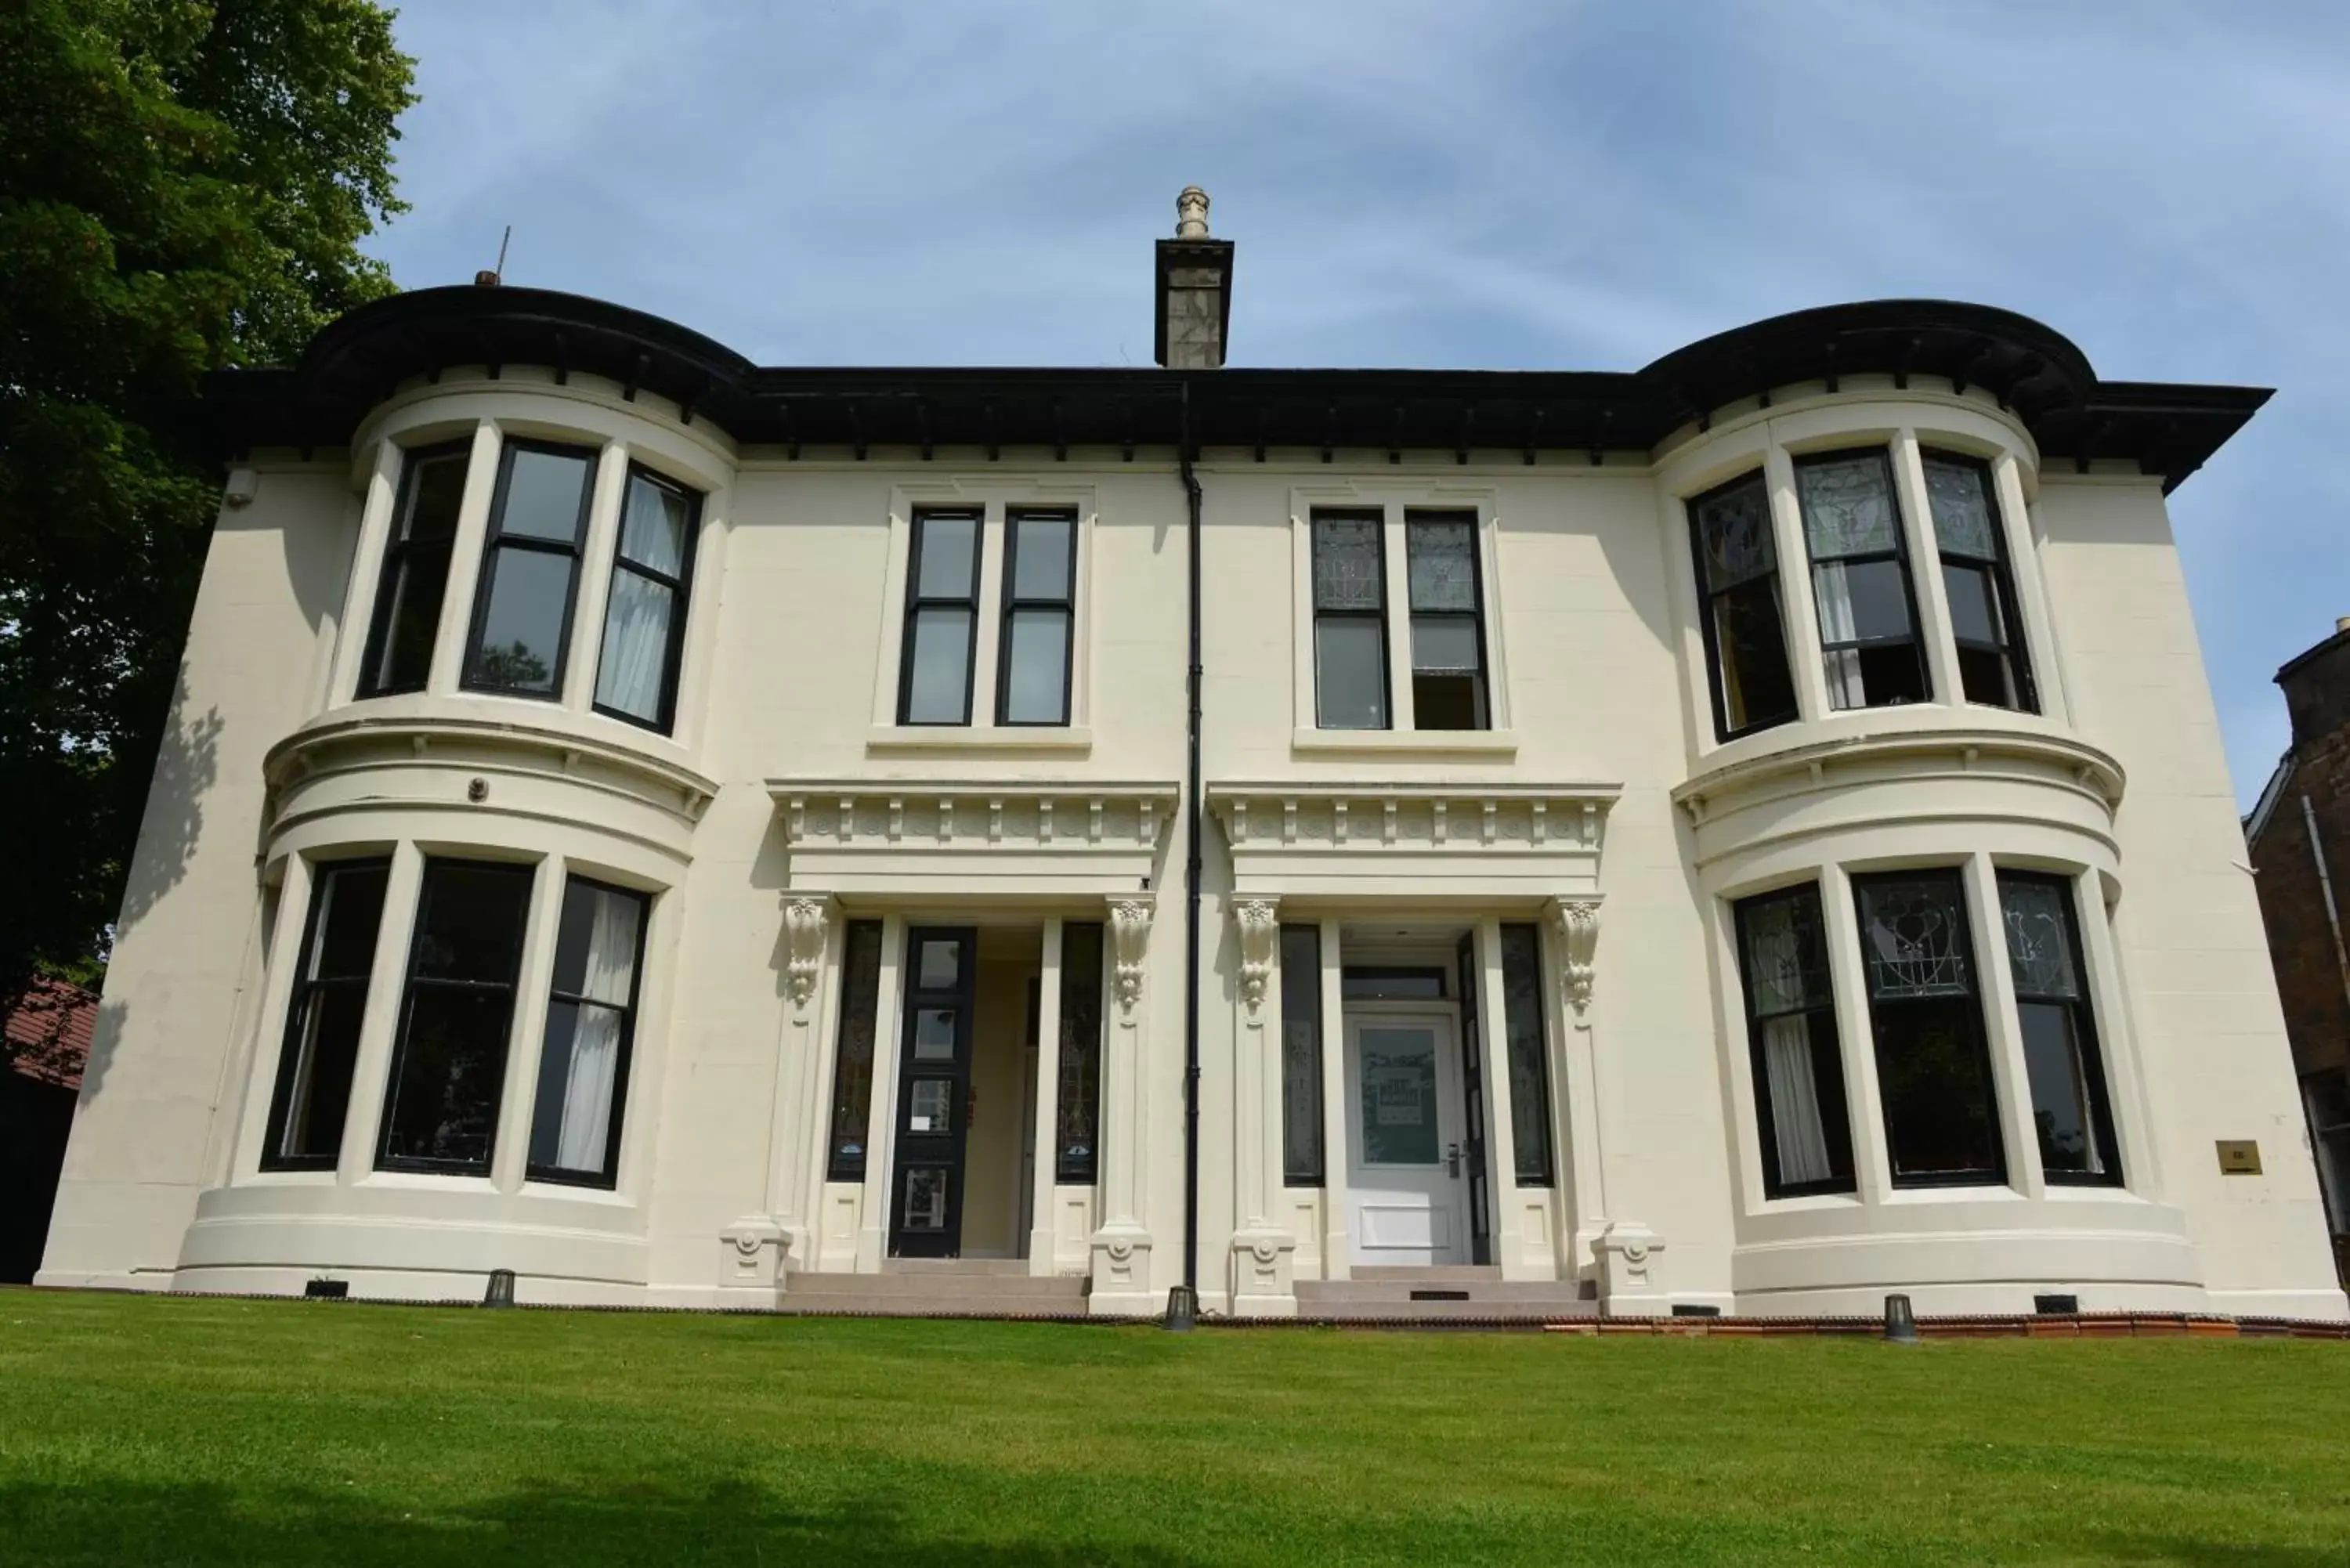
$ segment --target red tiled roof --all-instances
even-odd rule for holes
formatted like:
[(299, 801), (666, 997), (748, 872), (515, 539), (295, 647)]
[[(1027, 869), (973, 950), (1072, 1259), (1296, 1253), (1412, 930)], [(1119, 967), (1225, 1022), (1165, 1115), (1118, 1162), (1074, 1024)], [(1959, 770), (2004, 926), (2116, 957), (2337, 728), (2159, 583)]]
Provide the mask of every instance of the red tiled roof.
[(78, 1090), (91, 1046), (99, 997), (83, 988), (55, 980), (36, 978), (26, 991), (7, 1007), (5, 1019), (7, 1064), (18, 1073), (40, 1082)]

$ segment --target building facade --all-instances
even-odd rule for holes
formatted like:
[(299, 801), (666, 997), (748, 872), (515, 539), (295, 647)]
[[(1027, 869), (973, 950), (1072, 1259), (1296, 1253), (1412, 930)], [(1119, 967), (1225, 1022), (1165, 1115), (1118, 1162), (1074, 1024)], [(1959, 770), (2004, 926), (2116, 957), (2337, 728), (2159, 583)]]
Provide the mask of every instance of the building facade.
[[(593, 300), (498, 286), (417, 291), (328, 327), (293, 369), (224, 376), (205, 401), (229, 473), (40, 1277), (47, 1284), (473, 1299), (504, 1268), (525, 1301), (762, 1306), (963, 1303), (1015, 1284), (1073, 1311), (1149, 1315), (1189, 1283), (1203, 1313), (1286, 1316), (1433, 1298), (1607, 1313), (1871, 1313), (1895, 1289), (1929, 1312), (2132, 1308), (2343, 1316), (2277, 999), (2163, 497), (2253, 413), (2262, 392), (2108, 381), (2048, 327), (1984, 306), (1896, 301), (1804, 312), (1706, 339), (1632, 374), (1226, 369), (1234, 257), (1188, 192), (1180, 235), (1158, 247), (1156, 370), (770, 369), (669, 323)], [(2222, 1171), (2220, 1142), (2255, 1143), (2258, 1174)]]
[(2350, 956), (2346, 956), (2335, 870), (2350, 840), (2350, 618), (2333, 636), (2283, 665), (2275, 678), (2285, 695), (2292, 726), (2291, 743), (2245, 824), (2248, 856), (2257, 874), (2257, 887), (2340, 1275), (2350, 1281)]

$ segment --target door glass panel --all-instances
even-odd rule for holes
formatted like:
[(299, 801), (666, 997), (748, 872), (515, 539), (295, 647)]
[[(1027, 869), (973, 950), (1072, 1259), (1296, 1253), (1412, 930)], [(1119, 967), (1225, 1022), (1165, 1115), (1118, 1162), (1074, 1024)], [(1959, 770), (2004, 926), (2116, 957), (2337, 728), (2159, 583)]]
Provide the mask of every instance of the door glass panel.
[(951, 1133), (951, 1108), (953, 1084), (950, 1079), (915, 1079), (910, 1086), (907, 1131), (919, 1134), (942, 1135)]
[(948, 1194), (948, 1171), (939, 1168), (916, 1168), (908, 1170), (901, 1228), (908, 1231), (941, 1231), (946, 1226)]
[(1366, 1165), (1436, 1165), (1440, 1158), (1435, 1041), (1430, 1031), (1416, 1029), (1364, 1029), (1360, 1037), (1360, 1088), (1363, 1161)]
[(958, 983), (960, 944), (953, 940), (925, 940), (922, 944), (918, 968), (917, 985), (921, 990), (952, 990)]
[(956, 1012), (952, 1009), (930, 1008), (918, 1010), (913, 1055), (920, 1061), (951, 1061), (955, 1054)]

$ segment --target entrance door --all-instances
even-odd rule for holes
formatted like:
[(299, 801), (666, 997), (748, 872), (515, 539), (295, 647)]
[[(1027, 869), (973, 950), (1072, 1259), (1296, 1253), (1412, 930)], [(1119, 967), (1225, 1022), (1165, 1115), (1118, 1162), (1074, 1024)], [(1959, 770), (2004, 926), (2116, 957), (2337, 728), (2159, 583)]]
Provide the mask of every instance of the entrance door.
[(1458, 1048), (1450, 1012), (1411, 1011), (1355, 1014), (1346, 1021), (1350, 1230), (1356, 1258), (1367, 1265), (1424, 1265), (1464, 1262), (1468, 1254)]
[(972, 929), (916, 928), (909, 931), (890, 1240), (892, 1256), (948, 1259), (960, 1255), (973, 1027), (977, 933)]

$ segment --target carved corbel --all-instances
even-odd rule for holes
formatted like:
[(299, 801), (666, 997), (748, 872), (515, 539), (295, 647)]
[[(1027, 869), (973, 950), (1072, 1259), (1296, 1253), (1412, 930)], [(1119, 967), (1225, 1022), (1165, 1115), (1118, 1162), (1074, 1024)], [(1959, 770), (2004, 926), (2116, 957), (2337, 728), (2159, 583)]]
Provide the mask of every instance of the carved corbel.
[(1557, 900), (1553, 907), (1560, 939), (1564, 981), (1569, 1000), (1578, 1015), (1587, 1008), (1591, 999), (1595, 977), (1594, 956), (1598, 931), (1599, 898), (1595, 896), (1585, 898)]
[(831, 899), (820, 897), (796, 896), (785, 898), (784, 910), (787, 947), (786, 986), (794, 1007), (804, 1010), (813, 997), (822, 971), (831, 910)]
[(1277, 898), (1249, 898), (1236, 901), (1232, 908), (1241, 942), (1240, 988), (1244, 1002), (1253, 1016), (1262, 1007), (1277, 959), (1278, 947)]
[(1146, 950), (1156, 902), (1149, 898), (1128, 897), (1111, 899), (1109, 906), (1115, 956), (1114, 993), (1122, 1010), (1130, 1013), (1141, 997)]

